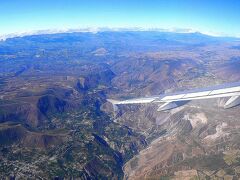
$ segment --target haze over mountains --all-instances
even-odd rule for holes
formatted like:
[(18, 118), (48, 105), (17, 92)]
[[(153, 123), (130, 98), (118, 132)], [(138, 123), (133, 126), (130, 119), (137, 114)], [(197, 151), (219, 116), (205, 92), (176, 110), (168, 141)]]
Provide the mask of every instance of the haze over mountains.
[(86, 32), (72, 32), (68, 29), (65, 33), (45, 32), (37, 32), (37, 35), (31, 35), (6, 39), (0, 43), (0, 177), (33, 178), (46, 178), (115, 179), (157, 179), (161, 178), (174, 179), (198, 178), (202, 179), (221, 178), (237, 179), (240, 175), (239, 112), (239, 107), (227, 110), (220, 109), (226, 99), (193, 102), (177, 109), (166, 112), (156, 112), (157, 106), (120, 106), (118, 110), (114, 111), (112, 106), (106, 99), (110, 98), (115, 99), (152, 95), (230, 82), (240, 81), (240, 42), (238, 38), (215, 37), (197, 33), (184, 33), (135, 30), (95, 30), (93, 34), (87, 28)]
[[(201, 32), (193, 29), (181, 28), (171, 28), (167, 29), (161, 28), (149, 28), (137, 27), (127, 28), (99, 27), (94, 27), (96, 28), (91, 27), (87, 27), (85, 28), (74, 28), (54, 29), (37, 30), (18, 32), (14, 33), (4, 34), (0, 34), (0, 40), (4, 41), (9, 38), (20, 37), (34, 35), (53, 34), (60, 33), (89, 32), (95, 33), (99, 32), (114, 31), (152, 31), (163, 32), (182, 33), (199, 33), (211, 36), (222, 37), (235, 37), (225, 34), (210, 32)], [(240, 38), (236, 36), (235, 39)]]

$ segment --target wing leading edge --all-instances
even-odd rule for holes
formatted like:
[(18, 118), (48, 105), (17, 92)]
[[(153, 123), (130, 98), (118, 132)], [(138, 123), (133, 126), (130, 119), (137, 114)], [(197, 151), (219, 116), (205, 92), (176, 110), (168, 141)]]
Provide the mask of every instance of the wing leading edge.
[(227, 84), (226, 84), (215, 86), (204, 88), (187, 91), (180, 92), (176, 93), (172, 93), (155, 96), (131, 99), (121, 101), (117, 101), (111, 102), (115, 105), (128, 104), (133, 104), (154, 103), (162, 103), (164, 104), (159, 107), (158, 111), (163, 111), (175, 108), (179, 106), (184, 104), (189, 101), (194, 100), (206, 99), (215, 98), (230, 97), (230, 98), (226, 103), (224, 107), (225, 108), (230, 108), (236, 106), (240, 104), (240, 82), (235, 83)]

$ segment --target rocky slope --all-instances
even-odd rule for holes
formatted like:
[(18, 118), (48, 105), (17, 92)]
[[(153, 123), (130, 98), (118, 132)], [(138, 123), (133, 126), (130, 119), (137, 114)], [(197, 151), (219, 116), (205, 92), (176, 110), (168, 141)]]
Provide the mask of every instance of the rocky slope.
[[(160, 122), (159, 129), (163, 129), (166, 131), (162, 135), (150, 143), (148, 147), (141, 152), (127, 163), (124, 168), (125, 172), (125, 178), (130, 179), (145, 179), (143, 178), (157, 179), (165, 177), (171, 179), (186, 179), (197, 178), (204, 179), (225, 178), (229, 177), (234, 178), (238, 178), (238, 171), (237, 171), (239, 164), (238, 160), (239, 142), (238, 144), (239, 135), (236, 131), (239, 131), (239, 108), (234, 108), (228, 111), (224, 110), (219, 107), (220, 104), (213, 100), (209, 101), (189, 103), (189, 104), (170, 111), (170, 115), (164, 121)], [(160, 112), (159, 117), (164, 116)], [(222, 175), (218, 174), (223, 171)]]

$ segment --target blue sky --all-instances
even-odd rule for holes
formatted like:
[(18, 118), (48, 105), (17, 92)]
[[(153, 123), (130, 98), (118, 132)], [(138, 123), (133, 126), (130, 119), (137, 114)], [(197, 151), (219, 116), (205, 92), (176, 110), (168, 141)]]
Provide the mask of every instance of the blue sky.
[(0, 34), (7, 34), (22, 31), (27, 31), (49, 29), (78, 28), (85, 27), (133, 27), (156, 28), (188, 28), (207, 33), (212, 33), (235, 36), (240, 36), (240, 0), (0, 0)]

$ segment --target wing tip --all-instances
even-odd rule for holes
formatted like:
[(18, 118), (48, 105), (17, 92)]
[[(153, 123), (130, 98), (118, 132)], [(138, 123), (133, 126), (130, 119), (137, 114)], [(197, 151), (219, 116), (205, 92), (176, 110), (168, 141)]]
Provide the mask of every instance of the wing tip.
[(112, 104), (117, 105), (122, 101), (111, 99), (108, 99), (106, 100)]

